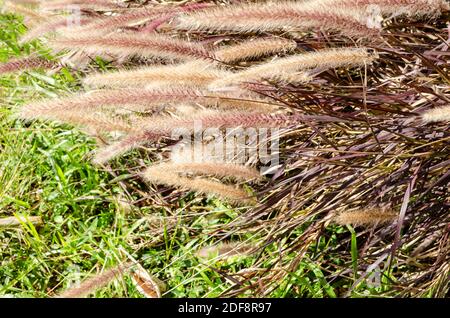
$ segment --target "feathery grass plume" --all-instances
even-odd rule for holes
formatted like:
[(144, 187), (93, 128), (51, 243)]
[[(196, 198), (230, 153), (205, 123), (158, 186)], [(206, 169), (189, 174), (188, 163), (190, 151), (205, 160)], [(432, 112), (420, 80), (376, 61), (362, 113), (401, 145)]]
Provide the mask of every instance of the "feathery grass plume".
[(116, 1), (108, 0), (58, 0), (48, 1), (48, 0), (43, 2), (40, 7), (43, 11), (65, 10), (71, 9), (75, 6), (79, 7), (82, 10), (109, 11), (112, 11), (125, 6), (120, 4), (120, 3)]
[(214, 6), (216, 4), (202, 3), (192, 3), (194, 4), (189, 4), (179, 7), (175, 8), (171, 11), (164, 13), (160, 15), (155, 19), (153, 19), (142, 28), (139, 30), (142, 32), (152, 32), (156, 30), (159, 26), (167, 22), (176, 16), (181, 12), (186, 12), (195, 11), (209, 7)]
[(102, 164), (129, 151), (130, 151), (144, 144), (150, 140), (156, 140), (162, 137), (161, 133), (155, 133), (149, 132), (143, 131), (145, 132), (137, 132), (130, 134), (121, 140), (117, 142), (97, 150), (94, 157), (92, 161), (95, 164)]
[(114, 30), (128, 25), (142, 23), (156, 16), (161, 13), (161, 9), (157, 9), (151, 6), (149, 7), (145, 7), (134, 9), (128, 9), (125, 13), (115, 16), (110, 16), (99, 18), (84, 26), (70, 28), (66, 30), (65, 35), (77, 34), (84, 35), (93, 35), (97, 33), (102, 33)]
[(358, 48), (341, 48), (339, 49), (328, 49), (315, 52), (300, 54), (282, 58), (254, 66), (213, 82), (210, 86), (211, 89), (215, 89), (245, 82), (257, 81), (263, 78), (275, 78), (281, 74), (291, 73), (306, 70), (312, 70), (316, 68), (326, 69), (347, 66), (362, 66), (372, 62), (375, 56), (369, 53), (366, 49)]
[(434, 122), (446, 121), (450, 121), (450, 106), (443, 106), (445, 107), (440, 107), (428, 110), (421, 114), (421, 117), (423, 121), (427, 123)]
[(28, 24), (33, 25), (37, 23), (44, 22), (47, 18), (34, 10), (21, 5), (15, 4), (8, 1), (4, 1), (3, 8), (7, 11), (9, 11), (20, 14), (26, 17), (26, 21), (24, 21)]
[(236, 204), (250, 204), (255, 202), (254, 198), (250, 197), (244, 190), (236, 188), (232, 186), (224, 184), (220, 182), (198, 178), (181, 177), (175, 170), (168, 170), (168, 167), (164, 164), (158, 164), (147, 168), (143, 174), (144, 179), (155, 184), (163, 184), (169, 186), (187, 189), (204, 194), (212, 194), (218, 197), (229, 201)]
[(204, 247), (200, 249), (196, 252), (196, 256), (200, 258), (210, 259), (211, 258), (218, 259), (222, 259), (231, 257), (236, 256), (246, 256), (250, 254), (255, 250), (255, 246), (251, 244), (248, 244), (240, 242), (229, 242), (227, 243), (220, 243), (217, 245)]
[(260, 179), (261, 175), (257, 169), (247, 166), (231, 163), (200, 162), (192, 162), (178, 163), (168, 162), (159, 164), (159, 168), (165, 170), (178, 173), (190, 173), (204, 175), (209, 175), (221, 178), (231, 178), (235, 180), (239, 180), (246, 181), (254, 179)]
[(305, 31), (320, 28), (324, 30), (336, 31), (353, 36), (364, 36), (369, 37), (377, 34), (380, 30), (368, 27), (366, 13), (360, 10), (344, 9), (337, 5), (317, 3), (314, 1), (285, 1), (281, 2), (255, 3), (247, 3), (236, 5), (204, 10), (189, 14), (181, 15), (175, 19), (175, 26), (180, 29), (197, 30), (251, 32), (260, 32), (278, 30)]
[(60, 37), (55, 39), (50, 42), (51, 47), (56, 51), (71, 50), (80, 50), (88, 54), (108, 53), (123, 57), (139, 56), (144, 57), (157, 57), (171, 59), (191, 60), (196, 58), (201, 59), (210, 59), (211, 57), (208, 51), (200, 44), (153, 33), (149, 34), (129, 33), (119, 33), (108, 35), (86, 35), (76, 36), (78, 35)]
[(164, 102), (197, 102), (206, 105), (232, 109), (246, 109), (250, 111), (263, 112), (275, 109), (275, 106), (264, 99), (245, 99), (241, 93), (218, 94), (210, 93), (206, 91), (184, 88), (141, 89), (137, 88), (123, 88), (125, 89), (107, 90), (100, 90), (63, 98), (57, 99), (39, 101), (23, 106), (18, 113), (18, 117), (25, 119), (35, 119), (44, 118), (55, 111), (74, 110), (90, 110), (97, 109), (102, 106), (126, 106), (131, 109), (135, 106), (140, 106), (138, 110), (142, 110), (142, 106), (152, 109)]
[(247, 128), (267, 128), (288, 127), (299, 123), (303, 121), (342, 122), (341, 119), (329, 116), (317, 116), (295, 115), (272, 114), (241, 112), (208, 112), (203, 115), (196, 115), (191, 118), (176, 119), (165, 116), (157, 116), (151, 117), (133, 125), (136, 129), (135, 133), (130, 134), (121, 140), (104, 148), (99, 149), (94, 157), (93, 162), (97, 164), (101, 164), (111, 159), (134, 149), (149, 142), (153, 142), (163, 137), (169, 137), (176, 131), (181, 129), (186, 132), (194, 132), (200, 122), (202, 129), (211, 128), (219, 128), (217, 129), (238, 127)]
[(49, 69), (56, 65), (55, 63), (44, 59), (40, 57), (24, 57), (1, 64), (0, 65), (0, 74), (4, 74), (19, 71), (23, 71), (40, 68), (45, 69)]
[(111, 16), (98, 19), (88, 25), (78, 28), (73, 28), (67, 31), (69, 35), (73, 33), (80, 34), (92, 35), (96, 33), (103, 33), (127, 26), (133, 25), (142, 24), (150, 20), (158, 19), (182, 12), (186, 12), (199, 10), (213, 5), (210, 4), (191, 4), (179, 7), (167, 6), (162, 7), (150, 6), (145, 6), (141, 8), (129, 9), (124, 13), (116, 16)]
[(216, 59), (226, 63), (230, 63), (269, 55), (282, 52), (288, 52), (294, 50), (297, 46), (296, 41), (280, 38), (264, 38), (260, 39), (256, 39), (252, 41), (248, 41), (235, 45), (222, 48), (216, 51), (215, 54)]
[(275, 75), (264, 78), (261, 79), (266, 80), (280, 82), (286, 84), (290, 84), (307, 83), (313, 80), (313, 76), (311, 75), (307, 72), (297, 72), (293, 73), (286, 72), (282, 73), (279, 73)]
[(395, 221), (398, 217), (398, 214), (391, 210), (386, 210), (378, 208), (370, 208), (363, 210), (364, 209), (353, 211), (346, 211), (341, 213), (334, 218), (335, 222), (342, 225), (353, 225), (357, 226), (366, 225), (379, 225)]
[(126, 264), (121, 264), (112, 268), (111, 268), (84, 281), (78, 286), (72, 287), (55, 297), (57, 298), (81, 298), (86, 296), (105, 286), (115, 279), (120, 277), (133, 265), (130, 263)]
[[(180, 129), (187, 131), (194, 132), (197, 122), (203, 129), (210, 128), (219, 128), (217, 129), (238, 127), (247, 128), (251, 127), (260, 128), (287, 127), (298, 123), (302, 120), (311, 120), (313, 116), (289, 115), (279, 114), (250, 113), (242, 111), (231, 111), (225, 112), (215, 111), (192, 115), (189, 119), (189, 115), (182, 118), (169, 118), (166, 116), (156, 116), (143, 119), (140, 123), (136, 123), (140, 128), (161, 136), (170, 136), (173, 130)], [(331, 120), (335, 121), (339, 119), (334, 118)]]
[(44, 222), (42, 222), (42, 218), (38, 216), (16, 216), (12, 217), (0, 218), (0, 228), (3, 227), (12, 227), (19, 226), (23, 223), (30, 223), (36, 226), (40, 225)]
[(381, 11), (384, 14), (390, 14), (401, 15), (405, 14), (409, 16), (433, 16), (440, 15), (442, 11), (450, 10), (450, 4), (445, 0), (318, 0), (324, 2), (325, 4), (332, 1), (339, 5), (349, 8), (367, 9), (371, 7)]
[(51, 112), (43, 114), (39, 119), (59, 121), (60, 122), (77, 126), (81, 126), (87, 128), (91, 131), (98, 132), (113, 132), (111, 131), (129, 132), (133, 131), (132, 126), (124, 120), (116, 118), (102, 112), (86, 112), (82, 110), (55, 110)]
[(274, 114), (256, 113), (251, 113), (243, 111), (230, 111), (224, 112), (220, 111), (210, 112), (195, 114), (189, 118), (189, 116), (182, 118), (169, 118), (166, 116), (156, 116), (144, 119), (139, 123), (135, 123), (142, 129), (157, 134), (169, 136), (174, 129), (182, 129), (186, 131), (194, 131), (197, 123), (201, 123), (202, 129), (211, 128), (230, 128), (237, 127), (248, 128), (252, 127), (257, 128), (265, 128), (288, 127), (306, 121), (333, 122), (343, 122), (343, 120), (335, 117), (327, 116), (321, 116)]
[[(23, 36), (21, 38), (19, 42), (22, 44), (29, 41), (47, 34), (53, 32), (67, 28), (71, 27), (70, 25), (71, 21), (68, 16), (57, 16), (51, 18), (47, 21), (39, 24), (29, 29), (27, 33)], [(89, 22), (94, 18), (91, 17), (81, 17), (79, 21), (80, 25), (84, 25)]]
[(148, 66), (131, 70), (89, 75), (83, 79), (83, 83), (88, 86), (95, 87), (145, 87), (150, 85), (157, 86), (181, 86), (204, 87), (213, 81), (231, 74), (229, 71), (219, 69), (208, 63), (199, 61), (194, 61), (176, 65)]

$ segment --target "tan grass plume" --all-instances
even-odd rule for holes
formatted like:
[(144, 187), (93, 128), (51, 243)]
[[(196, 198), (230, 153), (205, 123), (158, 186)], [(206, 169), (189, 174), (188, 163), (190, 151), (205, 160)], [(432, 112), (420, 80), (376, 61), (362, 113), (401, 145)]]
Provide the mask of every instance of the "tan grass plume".
[(246, 181), (247, 180), (260, 179), (261, 175), (258, 170), (252, 167), (231, 163), (198, 162), (184, 163), (176, 163), (168, 162), (166, 163), (161, 163), (158, 165), (158, 169), (179, 173), (192, 173), (198, 175), (209, 175), (221, 178), (230, 178), (236, 180)]
[(40, 57), (35, 57), (26, 57), (17, 59), (1, 64), (0, 65), (0, 74), (3, 74), (15, 72), (20, 72), (32, 69), (42, 68), (43, 69), (49, 69), (56, 65), (54, 62), (46, 60)]
[(89, 75), (83, 79), (83, 83), (88, 86), (95, 87), (146, 87), (151, 86), (155, 87), (162, 86), (181, 86), (204, 87), (213, 81), (227, 76), (232, 73), (215, 67), (210, 63), (198, 61), (194, 61), (176, 65), (162, 65), (141, 67), (136, 69), (131, 70)]
[(75, 35), (59, 37), (49, 42), (50, 45), (56, 52), (66, 50), (80, 50), (86, 53), (95, 55), (104, 53), (116, 55), (120, 57), (130, 57), (134, 56), (145, 57), (156, 57), (168, 59), (188, 60), (197, 59), (211, 59), (210, 54), (202, 45), (188, 41), (174, 38), (164, 35), (153, 33), (142, 34), (142, 33), (127, 33), (116, 33), (109, 35), (99, 35), (95, 34), (87, 35)]
[(335, 31), (354, 36), (372, 36), (378, 34), (378, 29), (371, 28), (367, 24), (367, 14), (360, 10), (346, 9), (332, 2), (324, 4), (320, 1), (271, 1), (264, 3), (246, 3), (210, 9), (183, 15), (179, 17), (175, 20), (175, 26), (181, 29), (218, 31), (259, 32), (279, 30), (290, 31), (302, 31), (316, 29), (321, 29)]
[(60, 122), (76, 126), (80, 126), (86, 128), (90, 131), (97, 132), (110, 132), (114, 131), (129, 132), (133, 131), (131, 124), (124, 120), (118, 118), (114, 118), (113, 116), (100, 111), (86, 113), (85, 111), (75, 110), (67, 110), (61, 111), (55, 110), (45, 115), (45, 118), (41, 117), (40, 119), (46, 119)]
[(153, 109), (162, 103), (179, 102), (195, 102), (200, 104), (228, 109), (243, 109), (256, 112), (265, 112), (276, 107), (276, 103), (271, 102), (266, 99), (256, 99), (251, 95), (245, 95), (241, 92), (221, 93), (213, 93), (203, 90), (188, 88), (162, 88), (154, 89), (122, 88), (124, 89), (104, 90), (99, 90), (75, 95), (63, 98), (36, 101), (22, 107), (18, 112), (18, 117), (29, 120), (32, 119), (46, 119), (56, 111), (72, 111), (76, 110), (91, 111), (98, 109), (102, 106), (125, 107), (131, 109), (135, 106), (139, 106), (137, 110), (142, 110), (144, 106), (148, 109)]
[[(39, 37), (46, 35), (50, 33), (59, 31), (64, 30), (71, 27), (70, 23), (72, 23), (70, 19), (66, 16), (56, 16), (50, 18), (46, 21), (38, 24), (30, 28), (27, 33), (22, 36), (19, 43), (23, 44), (24, 43)], [(79, 21), (80, 24), (83, 25), (93, 20), (93, 17), (81, 17)]]
[(375, 225), (380, 225), (388, 223), (395, 221), (398, 217), (398, 213), (393, 211), (379, 208), (369, 208), (365, 209), (361, 209), (352, 211), (346, 211), (341, 213), (335, 217), (335, 222), (342, 225), (349, 225), (362, 226), (364, 225), (368, 226)]
[(444, 107), (439, 107), (432, 109), (428, 110), (421, 114), (422, 120), (427, 123), (445, 121), (450, 121), (450, 106), (442, 106)]
[(264, 79), (276, 78), (281, 74), (291, 73), (308, 70), (313, 70), (317, 68), (323, 69), (347, 66), (363, 66), (373, 61), (375, 56), (369, 53), (366, 49), (358, 48), (342, 48), (338, 49), (328, 49), (315, 52), (294, 55), (292, 56), (281, 58), (257, 65), (236, 73), (225, 78), (217, 80), (210, 85), (211, 90), (232, 85), (237, 85), (244, 82), (249, 82)]
[[(170, 138), (176, 132), (189, 133), (193, 133), (199, 128), (203, 129), (212, 128), (220, 129), (240, 127), (245, 128), (259, 128), (288, 127), (292, 125), (297, 125), (303, 121), (342, 122), (342, 119), (329, 116), (316, 116), (296, 115), (253, 113), (241, 111), (236, 111), (222, 112), (218, 111), (216, 112), (207, 112), (203, 114), (197, 114), (189, 118), (172, 118), (165, 116), (156, 116), (141, 120), (141, 122), (135, 123), (136, 131), (130, 134), (119, 141), (108, 146), (98, 150), (93, 161), (97, 164), (101, 164), (140, 146), (150, 142), (154, 142), (164, 137)], [(201, 128), (196, 126), (201, 124)]]
[(293, 51), (297, 46), (295, 41), (281, 38), (261, 38), (243, 42), (236, 45), (227, 46), (216, 51), (215, 54), (216, 59), (226, 63), (231, 63), (244, 60), (261, 57), (273, 54)]
[[(149, 182), (191, 190), (204, 194), (211, 194), (238, 204), (245, 204), (254, 203), (254, 198), (250, 197), (244, 190), (216, 181), (199, 178), (192, 178), (180, 176), (180, 166), (176, 164), (161, 163), (147, 168), (143, 174), (143, 177)], [(227, 171), (227, 167), (223, 164), (208, 163), (210, 169), (214, 164), (218, 171), (214, 174), (224, 176), (229, 172), (235, 172), (239, 169), (233, 165), (233, 167), (228, 167), (231, 171)], [(192, 170), (197, 173), (201, 173), (201, 167), (196, 163)], [(191, 171), (188, 164), (184, 164), (185, 172)], [(242, 175), (239, 175), (242, 177), (250, 173), (250, 169)], [(239, 170), (243, 170), (246, 168), (242, 168)], [(212, 171), (205, 171), (206, 173)], [(251, 174), (257, 174), (253, 172)]]

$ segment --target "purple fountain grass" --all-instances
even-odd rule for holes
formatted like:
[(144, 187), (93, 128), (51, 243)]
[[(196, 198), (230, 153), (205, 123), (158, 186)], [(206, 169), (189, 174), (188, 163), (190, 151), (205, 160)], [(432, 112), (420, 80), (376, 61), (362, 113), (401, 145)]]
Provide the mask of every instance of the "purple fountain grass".
[[(257, 201), (238, 184), (250, 180), (259, 181), (262, 176), (255, 169), (234, 164), (242, 161), (254, 163), (262, 158), (259, 150), (279, 137), (278, 163), (260, 171), (274, 177), (253, 184), (262, 201), (255, 209), (245, 210), (207, 234), (252, 233), (264, 244), (255, 244), (263, 252), (248, 271), (239, 271), (235, 282), (221, 296), (238, 296), (250, 292), (256, 297), (270, 297), (306, 254), (319, 266), (333, 269), (326, 278), (348, 271), (354, 261), (346, 246), (353, 236), (338, 226), (339, 237), (328, 258), (322, 253), (309, 253), (326, 229), (335, 232), (336, 228), (330, 221), (343, 225), (372, 226), (357, 235), (367, 241), (357, 257), (364, 268), (353, 268), (363, 280), (370, 271), (365, 264), (379, 264), (388, 253), (393, 266), (398, 265), (397, 255), (409, 264), (395, 268), (395, 285), (383, 284), (383, 296), (445, 296), (448, 291), (448, 205), (448, 123), (450, 119), (447, 91), (448, 25), (449, 3), (443, 0), (355, 0), (211, 1), (180, 6), (169, 1), (137, 1), (119, 0), (128, 8), (111, 12), (84, 11), (90, 20), (78, 27), (65, 27), (59, 24), (65, 17), (55, 17), (30, 29), (30, 38), (55, 30), (57, 51), (68, 49), (60, 65), (83, 62), (84, 85), (106, 89), (28, 104), (19, 111), (22, 118), (52, 120), (88, 128), (103, 144), (94, 154), (93, 163), (102, 164), (132, 150), (141, 150), (103, 168), (134, 176), (145, 158), (170, 158), (170, 162), (157, 163), (137, 175), (158, 186), (159, 194), (170, 194), (167, 198), (154, 198), (154, 194), (145, 195), (143, 180), (119, 178), (124, 191), (130, 190), (137, 208), (145, 206), (179, 206), (178, 191), (163, 191), (168, 187), (211, 195), (236, 204), (253, 204)], [(326, 290), (330, 296), (350, 296), (359, 289), (350, 275), (340, 275), (338, 285), (349, 287)], [(65, 295), (86, 295), (112, 278), (111, 272), (90, 281)], [(239, 246), (220, 245), (199, 250), (197, 256), (240, 254)], [(179, 219), (174, 216), (149, 227), (155, 237), (166, 230), (173, 234)], [(220, 151), (216, 146), (251, 131), (257, 133), (257, 146), (245, 137), (245, 147), (226, 144)], [(150, 281), (144, 295), (161, 296), (157, 283), (147, 276), (134, 278), (140, 288)], [(202, 160), (196, 150), (188, 155), (192, 140), (201, 146)], [(281, 246), (276, 260), (270, 251), (288, 238), (288, 244)], [(4, 68), (21, 70), (28, 68), (14, 61)], [(189, 210), (195, 210), (200, 200), (188, 197)], [(89, 64), (94, 53), (109, 62)], [(341, 263), (332, 265), (326, 260), (338, 257)], [(104, 74), (91, 74), (94, 69), (109, 70)], [(51, 3), (73, 3), (77, 0), (56, 0)], [(181, 220), (188, 226), (196, 217)], [(260, 136), (271, 129), (270, 137)], [(298, 296), (307, 296), (309, 291), (304, 290)], [(261, 62), (261, 57), (277, 56)], [(268, 270), (266, 264), (277, 264)]]
[(103, 53), (114, 54), (121, 57), (130, 57), (134, 56), (147, 57), (157, 57), (172, 60), (172, 59), (181, 60), (204, 59), (209, 60), (212, 58), (210, 53), (200, 44), (154, 33), (149, 34), (129, 33), (119, 33), (106, 36), (102, 35), (94, 35), (66, 36), (54, 39), (50, 43), (51, 47), (57, 52), (65, 50), (80, 50), (88, 54), (96, 54)]
[(230, 178), (236, 180), (246, 181), (250, 180), (259, 179), (262, 177), (258, 170), (252, 167), (248, 166), (241, 165), (233, 163), (228, 163), (218, 162), (220, 163), (204, 161), (206, 162), (195, 162), (181, 163), (171, 162), (163, 163), (159, 164), (159, 168), (163, 170), (179, 173), (185, 173), (187, 172), (195, 174), (205, 175), (209, 175), (221, 178)]
[(217, 60), (227, 63), (231, 63), (253, 58), (257, 58), (276, 53), (287, 52), (295, 50), (297, 46), (296, 42), (294, 41), (281, 38), (262, 38), (244, 42), (231, 46), (227, 46), (216, 51), (215, 56)]
[(159, 26), (167, 22), (178, 15), (179, 13), (184, 12), (196, 11), (205, 8), (214, 6), (214, 4), (202, 3), (192, 3), (194, 4), (189, 4), (179, 7), (176, 8), (170, 12), (162, 14), (158, 17), (155, 19), (151, 21), (144, 27), (139, 30), (142, 32), (152, 32), (156, 30)]
[(121, 15), (102, 17), (97, 19), (91, 23), (85, 26), (78, 27), (74, 27), (70, 29), (66, 30), (66, 35), (76, 34), (83, 35), (92, 35), (98, 33), (103, 33), (129, 25), (138, 23), (142, 23), (150, 19), (154, 18), (168, 10), (165, 8), (155, 8), (152, 6), (147, 6), (142, 8), (130, 9)]
[(120, 15), (101, 18), (86, 26), (78, 28), (73, 28), (72, 30), (68, 30), (68, 36), (72, 33), (91, 35), (95, 33), (103, 33), (127, 26), (131, 25), (142, 24), (148, 21), (171, 17), (182, 12), (187, 12), (199, 10), (212, 6), (209, 4), (191, 4), (178, 7), (168, 6), (162, 7), (150, 6), (146, 6), (139, 8), (126, 10), (126, 12)]
[(194, 131), (196, 123), (201, 123), (203, 128), (230, 128), (234, 127), (251, 128), (267, 128), (288, 127), (305, 121), (334, 122), (345, 122), (345, 120), (336, 117), (328, 116), (303, 115), (297, 114), (293, 115), (279, 114), (251, 113), (242, 111), (230, 111), (226, 112), (216, 111), (209, 111), (202, 114), (194, 114), (191, 118), (184, 116), (188, 118), (169, 118), (165, 116), (159, 117), (152, 117), (144, 119), (139, 123), (135, 123), (141, 129), (163, 135), (169, 136), (171, 132), (177, 129), (181, 129), (189, 131)]
[(126, 137), (118, 142), (112, 144), (97, 150), (94, 157), (92, 161), (95, 164), (102, 164), (110, 160), (134, 149), (144, 144), (150, 140), (156, 140), (162, 137), (161, 133), (156, 133), (144, 131), (142, 132), (137, 132), (130, 134)]
[(260, 32), (278, 30), (289, 30), (293, 31), (310, 30), (318, 28), (325, 30), (338, 31), (351, 36), (362, 36), (371, 37), (378, 34), (379, 30), (368, 27), (366, 14), (358, 10), (351, 10), (343, 9), (339, 6), (317, 4), (313, 1), (285, 1), (287, 2), (247, 3), (211, 9), (207, 9), (197, 13), (186, 14), (176, 18), (175, 24), (179, 29), (199, 30), (222, 31), (253, 32)]
[(255, 81), (262, 79), (276, 78), (280, 74), (292, 73), (305, 70), (313, 70), (317, 68), (324, 69), (348, 66), (363, 66), (372, 62), (377, 57), (369, 53), (366, 49), (358, 48), (341, 48), (339, 49), (329, 49), (321, 50), (316, 52), (300, 54), (282, 58), (253, 66), (249, 68), (213, 82), (209, 87), (213, 90), (232, 85), (237, 85), (241, 83)]
[(162, 103), (179, 102), (196, 102), (204, 105), (232, 109), (244, 109), (257, 112), (265, 112), (271, 109), (275, 109), (277, 104), (264, 99), (252, 99), (251, 95), (247, 100), (241, 93), (216, 94), (200, 90), (185, 88), (142, 89), (136, 88), (123, 88), (125, 89), (107, 90), (99, 90), (64, 98), (38, 101), (24, 106), (18, 112), (19, 117), (25, 119), (35, 119), (44, 118), (55, 111), (73, 110), (77, 110), (89, 111), (97, 109), (102, 106), (113, 106), (117, 107), (126, 106), (131, 108), (135, 105), (142, 109), (142, 105), (148, 109), (153, 109)]
[(40, 57), (26, 57), (7, 62), (0, 65), (0, 74), (10, 73), (20, 71), (24, 71), (32, 69), (40, 68), (45, 69), (49, 69), (55, 66), (55, 63), (44, 59)]
[(133, 124), (137, 132), (132, 133), (115, 143), (101, 149), (97, 152), (94, 161), (97, 164), (105, 162), (149, 142), (154, 142), (164, 137), (171, 137), (174, 132), (180, 131), (194, 133), (199, 123), (203, 129), (212, 128), (218, 129), (239, 127), (246, 128), (276, 128), (289, 127), (304, 122), (345, 122), (345, 120), (330, 116), (287, 115), (283, 114), (271, 114), (240, 112), (206, 112), (205, 114), (193, 115), (192, 118), (172, 118), (165, 116), (157, 116), (142, 120)]
[(398, 213), (390, 210), (386, 210), (377, 208), (372, 208), (368, 209), (352, 211), (346, 211), (341, 213), (335, 217), (335, 222), (342, 225), (345, 225), (349, 224), (358, 226), (363, 225), (380, 225), (391, 222), (395, 221), (398, 217)]
[(162, 65), (141, 67), (136, 69), (100, 74), (96, 74), (90, 75), (83, 79), (83, 83), (88, 86), (95, 87), (126, 87), (169, 86), (187, 86), (200, 88), (208, 85), (213, 81), (223, 77), (229, 76), (231, 72), (220, 69), (209, 63), (198, 61), (191, 62), (175, 65)]
[[(158, 184), (162, 184), (170, 186), (192, 190), (204, 194), (212, 194), (226, 200), (236, 204), (251, 204), (255, 203), (255, 199), (247, 194), (246, 192), (241, 189), (215, 181), (198, 178), (191, 178), (180, 176), (177, 169), (171, 169), (170, 164), (161, 163), (152, 166), (146, 169), (143, 173), (144, 179), (150, 182)], [(216, 169), (224, 169), (220, 166), (217, 166)], [(185, 168), (189, 169), (187, 163)]]
[(55, 110), (54, 111), (44, 114), (38, 119), (40, 119), (56, 121), (76, 126), (80, 126), (94, 132), (110, 132), (114, 131), (127, 132), (132, 132), (133, 130), (132, 126), (127, 121), (116, 118), (103, 112), (97, 112), (87, 113), (81, 110), (65, 110), (61, 111)]
[[(27, 33), (21, 38), (19, 43), (23, 44), (24, 43), (47, 34), (53, 32), (66, 29), (71, 28), (70, 24), (71, 23), (70, 17), (66, 16), (57, 16), (49, 19), (45, 22), (39, 24), (29, 29)], [(94, 19), (91, 17), (81, 17), (79, 21), (80, 25), (84, 25), (92, 21)]]

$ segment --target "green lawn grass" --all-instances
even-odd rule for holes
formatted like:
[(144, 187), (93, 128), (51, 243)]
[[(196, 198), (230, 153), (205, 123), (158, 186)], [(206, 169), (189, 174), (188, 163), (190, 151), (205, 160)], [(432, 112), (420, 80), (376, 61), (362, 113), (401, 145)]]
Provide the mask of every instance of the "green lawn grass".
[[(163, 297), (216, 297), (234, 284), (222, 273), (232, 274), (255, 265), (258, 255), (220, 260), (198, 258), (195, 253), (200, 247), (210, 245), (221, 239), (219, 228), (237, 216), (239, 212), (213, 198), (198, 199), (190, 192), (174, 207), (141, 206), (137, 209), (125, 203), (137, 198), (128, 194), (113, 175), (94, 166), (88, 161), (89, 154), (94, 148), (94, 141), (79, 131), (51, 123), (26, 123), (14, 119), (13, 112), (28, 100), (39, 96), (52, 97), (61, 92), (78, 90), (80, 76), (74, 71), (64, 68), (50, 76), (41, 70), (0, 76), (1, 94), (0, 119), (0, 217), (22, 216), (41, 216), (44, 224), (36, 228), (28, 223), (15, 228), (0, 228), (0, 295), (16, 297), (50, 297), (65, 289), (79, 279), (83, 279), (126, 260), (137, 260), (147, 271), (167, 284)], [(348, 288), (348, 280), (339, 279), (330, 283), (324, 279), (324, 270), (315, 265), (314, 259), (323, 256), (319, 251), (336, 244), (336, 235), (346, 229), (338, 228), (330, 230), (328, 238), (322, 238), (313, 248), (316, 252), (304, 258), (297, 269), (267, 295), (273, 297), (337, 297), (341, 289)], [(45, 48), (38, 41), (21, 46), (17, 42), (18, 35), (26, 31), (18, 16), (4, 15), (0, 17), (0, 62), (35, 52), (45, 52)], [(94, 297), (143, 297), (126, 276), (95, 292)], [(278, 242), (267, 247), (262, 256), (265, 260), (262, 270), (278, 262), (278, 251), (285, 242)], [(239, 241), (256, 244), (260, 238), (254, 234), (239, 233), (232, 236)], [(367, 295), (377, 290), (363, 289), (359, 295)], [(253, 296), (251, 291), (243, 296)], [(297, 255), (286, 255), (291, 259)]]

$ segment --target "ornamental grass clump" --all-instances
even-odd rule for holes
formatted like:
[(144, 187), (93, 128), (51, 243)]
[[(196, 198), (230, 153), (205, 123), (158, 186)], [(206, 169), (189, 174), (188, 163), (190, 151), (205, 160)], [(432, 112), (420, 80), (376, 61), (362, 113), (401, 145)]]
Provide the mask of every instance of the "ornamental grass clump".
[[(56, 65), (69, 68), (74, 56), (88, 62), (80, 71), (80, 91), (53, 98), (30, 100), (15, 113), (24, 120), (56, 121), (82, 128), (99, 141), (97, 149), (86, 156), (100, 169), (110, 172), (133, 197), (135, 206), (156, 206), (169, 212), (173, 206), (207, 205), (211, 197), (238, 211), (227, 222), (208, 231), (207, 237), (232, 239), (237, 235), (256, 236), (255, 259), (243, 273), (233, 267), (216, 271), (229, 284), (221, 296), (249, 295), (263, 297), (280, 294), (281, 283), (300, 268), (305, 278), (319, 272), (330, 296), (361, 296), (361, 289), (376, 264), (383, 264), (390, 282), (377, 289), (377, 296), (416, 297), (424, 296), (443, 297), (448, 294), (448, 231), (450, 223), (449, 180), (450, 136), (448, 50), (449, 4), (441, 0), (307, 0), (303, 1), (210, 1), (182, 4), (130, 1), (80, 2), (84, 7), (81, 26), (68, 26), (61, 22), (65, 13), (60, 1), (49, 2), (52, 14), (46, 24), (38, 26), (45, 13), (10, 2), (6, 9), (25, 15), (31, 23), (24, 40), (39, 38), (51, 48), (58, 58), (50, 63), (34, 57), (0, 64), (0, 73), (17, 72)], [(260, 139), (251, 147), (259, 154), (273, 142), (277, 161), (262, 174), (264, 164), (252, 157), (242, 161), (194, 160), (182, 163), (170, 159), (173, 149), (183, 141), (175, 132), (181, 130), (185, 138), (200, 139), (201, 145), (220, 140), (224, 145), (232, 130), (276, 131), (276, 135)], [(177, 226), (164, 227), (164, 237), (174, 236), (189, 216), (185, 211), (176, 221)], [(196, 224), (190, 228), (190, 235), (200, 235)], [(299, 288), (294, 296), (312, 296)], [(204, 137), (208, 129), (215, 129), (213, 136)], [(234, 250), (234, 245), (224, 245), (223, 250)], [(108, 273), (105, 283), (115, 276)], [(199, 252), (203, 257), (209, 250)]]

